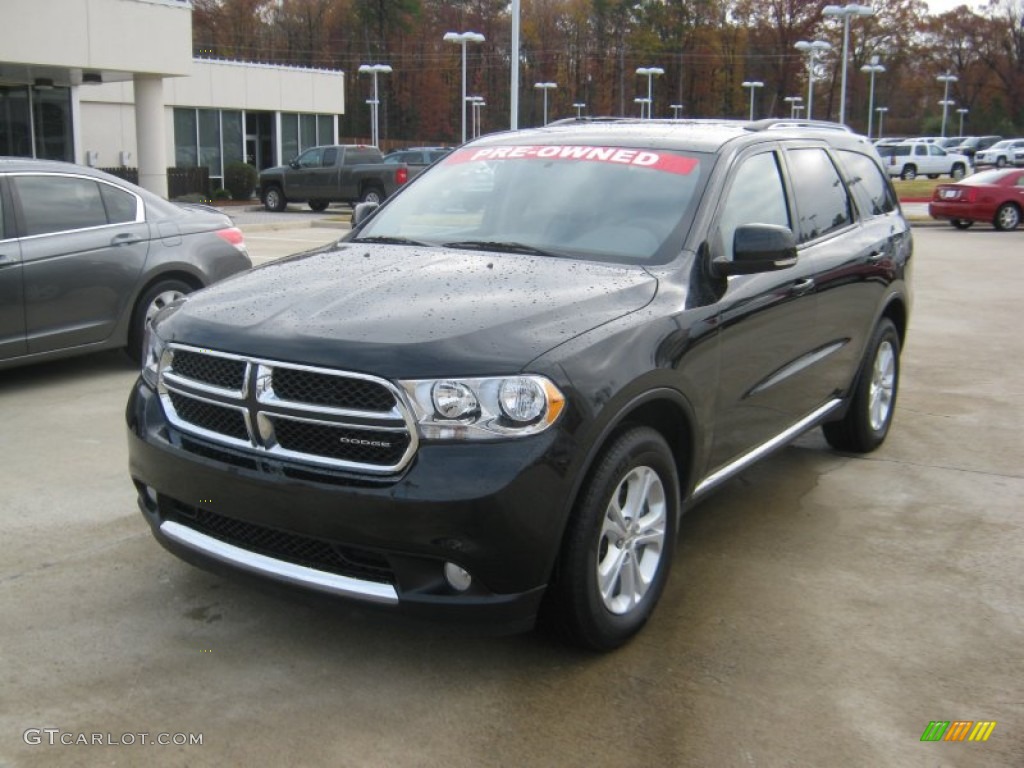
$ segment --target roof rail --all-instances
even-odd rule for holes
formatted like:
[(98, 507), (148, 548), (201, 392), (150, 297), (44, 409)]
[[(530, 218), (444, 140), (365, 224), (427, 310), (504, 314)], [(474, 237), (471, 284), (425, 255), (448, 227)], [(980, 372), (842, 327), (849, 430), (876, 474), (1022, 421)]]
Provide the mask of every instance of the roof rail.
[(792, 119), (769, 118), (747, 123), (746, 129), (754, 132), (766, 130), (793, 128), (809, 128), (825, 130), (841, 131), (849, 133), (853, 133), (852, 129), (843, 124), (829, 121)]

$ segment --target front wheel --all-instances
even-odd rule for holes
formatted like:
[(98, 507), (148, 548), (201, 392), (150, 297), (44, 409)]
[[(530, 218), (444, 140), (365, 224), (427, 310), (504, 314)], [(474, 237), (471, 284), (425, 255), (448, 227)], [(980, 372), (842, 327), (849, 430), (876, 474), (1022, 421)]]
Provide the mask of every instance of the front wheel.
[(914, 180), (917, 176), (917, 170), (915, 166), (911, 165), (906, 165), (903, 169), (901, 173), (901, 179), (906, 180)]
[(264, 191), (263, 202), (265, 207), (268, 211), (277, 212), (284, 211), (287, 205), (287, 200), (280, 188), (273, 186)]
[(667, 579), (674, 545), (676, 521), (679, 509), (679, 484), (673, 455), (663, 436), (649, 427), (634, 427), (620, 434), (604, 451), (584, 488), (571, 519), (557, 570), (548, 592), (544, 618), (570, 642), (594, 650), (610, 650), (622, 645), (641, 629), (653, 611)]
[(180, 280), (170, 279), (157, 282), (147, 290), (138, 300), (133, 311), (129, 335), (127, 351), (130, 357), (137, 362), (141, 360), (143, 341), (146, 329), (156, 314), (166, 306), (188, 294), (194, 290), (192, 286)]
[(1021, 210), (1013, 203), (1008, 202), (1003, 204), (998, 208), (993, 221), (994, 226), (999, 230), (1004, 231), (1010, 231), (1015, 229), (1019, 226), (1021, 218)]
[(841, 420), (823, 424), (824, 435), (829, 444), (837, 450), (860, 453), (865, 453), (875, 450), (885, 440), (891, 424), (898, 390), (900, 363), (900, 339), (894, 324), (887, 318), (883, 318), (875, 329), (859, 374), (847, 413)]
[(952, 219), (951, 222), (952, 226), (960, 230), (964, 230), (969, 229), (972, 225), (974, 221), (962, 219)]
[(995, 162), (995, 167), (999, 169), (1003, 168), (1007, 163), (1006, 158), (999, 156)]

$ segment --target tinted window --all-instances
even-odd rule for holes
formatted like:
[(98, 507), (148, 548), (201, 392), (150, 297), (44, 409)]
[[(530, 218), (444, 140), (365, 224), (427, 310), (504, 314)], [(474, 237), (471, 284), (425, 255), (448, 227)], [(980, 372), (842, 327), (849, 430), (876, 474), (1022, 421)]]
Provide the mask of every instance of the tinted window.
[(338, 148), (334, 147), (324, 148), (322, 162), (322, 167), (334, 167), (337, 163)]
[(722, 205), (717, 232), (718, 246), (725, 257), (732, 258), (735, 231), (740, 226), (750, 224), (772, 224), (791, 227), (785, 191), (775, 153), (766, 152), (742, 160), (734, 175), (727, 195)]
[(850, 200), (837, 170), (827, 153), (821, 149), (799, 149), (788, 152), (799, 217), (799, 242), (806, 242), (848, 225), (852, 220)]
[(839, 151), (839, 157), (844, 168), (847, 182), (866, 215), (880, 215), (892, 212), (896, 207), (888, 182), (873, 160), (865, 155), (849, 151)]
[(302, 153), (297, 159), (298, 164), (300, 168), (317, 168), (321, 167), (323, 151), (322, 148), (313, 148)]
[(12, 180), (21, 203), (27, 235), (36, 235), (54, 232), (107, 225), (107, 216), (98, 184), (91, 179), (59, 176), (15, 176)]
[(378, 151), (372, 148), (353, 147), (346, 150), (345, 165), (380, 162), (381, 158)]
[(112, 224), (131, 222), (135, 221), (137, 217), (137, 198), (132, 194), (126, 191), (108, 184), (100, 183), (99, 187), (107, 215), (108, 222)]

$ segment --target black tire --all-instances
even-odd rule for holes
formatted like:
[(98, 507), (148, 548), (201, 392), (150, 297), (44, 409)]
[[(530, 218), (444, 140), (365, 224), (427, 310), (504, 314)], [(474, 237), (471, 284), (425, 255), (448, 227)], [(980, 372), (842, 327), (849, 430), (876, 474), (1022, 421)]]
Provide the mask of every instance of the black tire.
[(1002, 168), (1007, 164), (1007, 160), (1002, 156), (998, 156), (995, 161), (995, 166), (998, 170)]
[(329, 200), (309, 200), (308, 203), (309, 208), (314, 211), (319, 212), (326, 210), (329, 204)]
[(272, 186), (263, 191), (263, 204), (268, 211), (277, 212), (284, 211), (287, 205), (287, 200), (282, 190), (276, 186)]
[(887, 318), (883, 318), (876, 327), (860, 369), (848, 410), (841, 420), (824, 424), (822, 428), (827, 441), (835, 449), (848, 452), (865, 453), (875, 450), (886, 438), (892, 421), (898, 390), (900, 366), (900, 339), (894, 324)]
[(917, 176), (917, 171), (916, 166), (909, 164), (904, 166), (902, 170), (900, 175), (901, 179), (906, 180), (914, 180)]
[(153, 315), (163, 307), (180, 297), (187, 295), (194, 290), (193, 286), (177, 279), (161, 280), (154, 284), (140, 296), (133, 310), (128, 340), (127, 352), (130, 357), (137, 362), (141, 361), (143, 340), (146, 327)]
[(960, 230), (964, 230), (968, 229), (972, 226), (974, 222), (970, 220), (960, 219), (952, 219), (951, 222), (952, 226)]
[(385, 198), (385, 192), (381, 187), (375, 184), (367, 184), (362, 188), (358, 202), (369, 202), (381, 204)]
[[(569, 643), (604, 652), (623, 645), (645, 625), (663, 590), (671, 564), (679, 506), (679, 483), (672, 453), (662, 435), (649, 427), (633, 427), (617, 436), (596, 462), (570, 519), (556, 573), (548, 590), (542, 619)], [(604, 571), (604, 588), (598, 571)]]
[[(952, 179), (959, 180), (963, 178), (966, 174), (966, 169), (962, 163), (956, 163), (952, 168), (950, 175)], [(929, 177), (932, 178), (937, 178), (935, 177)]]
[(927, 174), (927, 177), (930, 179), (937, 179), (939, 176), (939, 174)]
[(1021, 210), (1015, 203), (1008, 202), (1001, 205), (997, 210), (993, 220), (993, 224), (995, 228), (1001, 231), (1011, 231), (1016, 229), (1020, 225), (1021, 217)]

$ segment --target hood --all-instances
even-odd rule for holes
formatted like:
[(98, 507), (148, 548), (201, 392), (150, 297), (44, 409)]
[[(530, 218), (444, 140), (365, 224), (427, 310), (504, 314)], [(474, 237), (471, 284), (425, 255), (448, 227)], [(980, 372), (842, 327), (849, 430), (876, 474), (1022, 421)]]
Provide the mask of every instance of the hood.
[(341, 243), (333, 247), (305, 253), (251, 271), (194, 294), (176, 312), (157, 324), (163, 339), (240, 354), (397, 377), (463, 376), (514, 373), (544, 352), (595, 327), (643, 307), (655, 296), (657, 281), (645, 269), (557, 258), (400, 246)]

